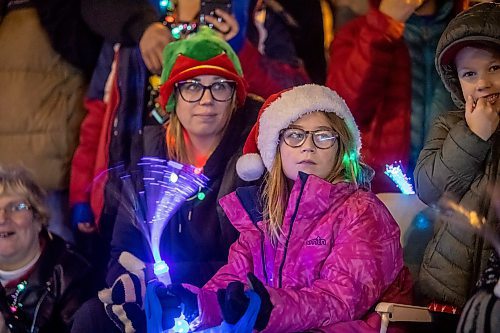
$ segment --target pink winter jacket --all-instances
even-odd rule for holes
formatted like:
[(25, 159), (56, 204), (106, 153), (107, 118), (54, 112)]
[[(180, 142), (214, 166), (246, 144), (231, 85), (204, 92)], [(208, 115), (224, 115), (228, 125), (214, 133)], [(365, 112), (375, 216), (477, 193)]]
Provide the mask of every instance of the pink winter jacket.
[(231, 247), (228, 262), (198, 293), (202, 328), (217, 326), (222, 320), (220, 309), (217, 302), (216, 291), (227, 286), (232, 281), (239, 280), (246, 283), (246, 274), (251, 271), (266, 285), (274, 307), (268, 324), (264, 332), (293, 332), (316, 329), (326, 332), (378, 332), (380, 320), (378, 314), (366, 315), (369, 309), (374, 306), (402, 270), (403, 260), (399, 227), (383, 204), (370, 192), (358, 189), (354, 185), (347, 183), (332, 184), (314, 176), (301, 175), (293, 186), (284, 218), (283, 231), (287, 237), (283, 243), (273, 248), (266, 233), (257, 203), (256, 187), (241, 188), (221, 199), (220, 204), (233, 224), (240, 232), (239, 238)]

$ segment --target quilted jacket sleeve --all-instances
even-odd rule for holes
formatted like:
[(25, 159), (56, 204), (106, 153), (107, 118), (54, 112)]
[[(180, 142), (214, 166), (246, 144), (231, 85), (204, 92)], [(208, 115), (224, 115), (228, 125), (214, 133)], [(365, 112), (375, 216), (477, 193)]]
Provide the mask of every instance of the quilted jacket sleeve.
[(325, 327), (340, 322), (350, 321), (361, 318), (375, 303), (396, 277), (403, 267), (402, 252), (399, 240), (399, 229), (388, 211), (379, 202), (365, 203), (359, 202), (358, 208), (350, 206), (344, 218), (351, 221), (340, 231), (330, 254), (327, 258), (320, 273), (320, 277), (307, 288), (297, 289), (286, 288), (280, 289), (267, 287), (274, 307), (270, 320), (264, 332), (292, 332)]
[(102, 100), (96, 99), (91, 100), (85, 99), (85, 106), (88, 112), (82, 123), (80, 130), (80, 142), (74, 154), (71, 167), (70, 187), (69, 198), (71, 206), (78, 203), (88, 203), (90, 200), (89, 190), (94, 177), (94, 168), (101, 130), (105, 113), (105, 104)]
[(451, 193), (459, 199), (469, 190), (474, 180), (482, 175), (484, 168), (481, 167), (484, 163), (492, 144), (490, 141), (484, 141), (473, 133), (466, 124), (463, 112), (451, 112), (446, 115), (438, 118), (430, 132), (425, 145), (419, 156), (414, 174), (418, 195), (422, 201), (428, 204), (435, 202), (446, 192)]
[(352, 21), (342, 28), (335, 36), (330, 49), (330, 61), (327, 76), (326, 85), (339, 93), (346, 101), (359, 125), (362, 126), (370, 123), (377, 105), (386, 94), (382, 94), (386, 89), (387, 82), (393, 74), (393, 58), (397, 55), (395, 49), (403, 43), (402, 36), (405, 24), (393, 20), (376, 9), (371, 9), (366, 15)]

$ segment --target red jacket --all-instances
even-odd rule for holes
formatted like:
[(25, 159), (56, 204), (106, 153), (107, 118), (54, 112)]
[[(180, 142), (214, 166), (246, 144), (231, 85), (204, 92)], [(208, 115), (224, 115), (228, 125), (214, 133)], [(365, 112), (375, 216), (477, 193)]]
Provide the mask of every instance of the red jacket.
[[(336, 34), (330, 50), (330, 61), (326, 85), (339, 93), (345, 100), (354, 116), (362, 134), (363, 140), (362, 154), (365, 162), (374, 168), (377, 173), (371, 187), (374, 192), (393, 192), (398, 190), (383, 173), (386, 164), (400, 160), (405, 168), (408, 164), (410, 144), (411, 82), (411, 66), (408, 49), (403, 39), (404, 24), (396, 21), (377, 10), (380, 1), (371, 1), (372, 7), (367, 14), (348, 23)], [(468, 0), (456, 0), (455, 4), (457, 13), (467, 7)]]

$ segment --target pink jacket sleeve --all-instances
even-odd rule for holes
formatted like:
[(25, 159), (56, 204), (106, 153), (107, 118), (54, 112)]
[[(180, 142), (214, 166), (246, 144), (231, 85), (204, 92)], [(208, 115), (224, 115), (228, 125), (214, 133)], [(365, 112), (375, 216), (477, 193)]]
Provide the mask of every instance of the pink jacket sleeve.
[(360, 319), (376, 302), (393, 281), (403, 267), (402, 252), (399, 240), (399, 229), (387, 210), (380, 207), (381, 203), (367, 204), (360, 213), (356, 215), (356, 209), (349, 208), (344, 218), (351, 221), (339, 232), (331, 253), (326, 259), (319, 278), (310, 287), (297, 290), (286, 288), (282, 289), (268, 288), (274, 308), (268, 325), (264, 332), (289, 332), (306, 330), (312, 328), (327, 327), (338, 322), (344, 322)]
[(345, 99), (360, 127), (370, 122), (374, 112), (381, 99), (386, 97), (390, 92), (386, 91), (387, 82), (393, 74), (393, 58), (402, 52), (407, 52), (402, 39), (404, 24), (393, 20), (376, 9), (372, 8), (366, 15), (350, 22), (336, 34), (330, 48), (330, 60), (327, 75), (326, 85), (337, 92)]

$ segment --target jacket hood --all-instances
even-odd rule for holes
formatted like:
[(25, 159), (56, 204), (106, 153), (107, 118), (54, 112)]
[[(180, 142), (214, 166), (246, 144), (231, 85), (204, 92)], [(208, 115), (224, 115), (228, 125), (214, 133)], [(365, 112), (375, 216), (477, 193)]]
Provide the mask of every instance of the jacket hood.
[(500, 49), (500, 4), (496, 3), (482, 3), (472, 7), (468, 10), (461, 13), (453, 19), (450, 22), (440, 38), (436, 51), (435, 66), (446, 88), (451, 94), (453, 100), (459, 108), (463, 108), (465, 103), (454, 62), (455, 57), (458, 52), (467, 45), (480, 44), (488, 44)]

